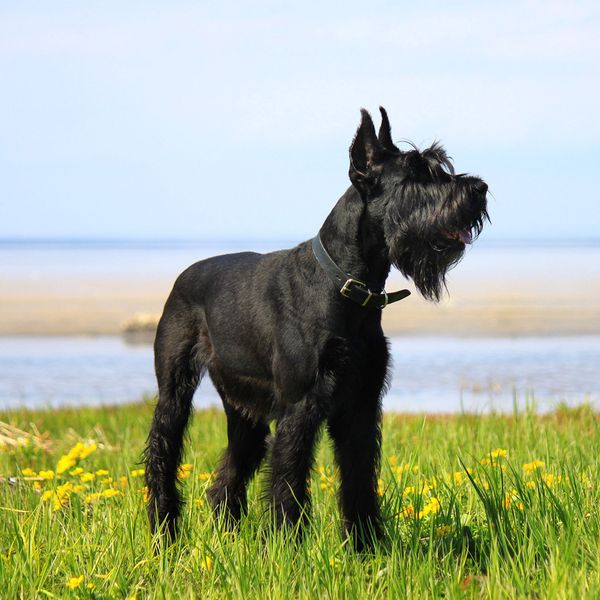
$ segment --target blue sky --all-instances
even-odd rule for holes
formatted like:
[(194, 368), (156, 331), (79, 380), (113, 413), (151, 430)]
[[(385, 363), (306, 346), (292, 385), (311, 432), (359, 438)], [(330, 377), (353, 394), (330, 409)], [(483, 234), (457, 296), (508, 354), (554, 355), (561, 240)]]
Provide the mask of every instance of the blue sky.
[(312, 236), (347, 185), (347, 151), (363, 106), (375, 114), (380, 103), (389, 109), (395, 139), (410, 139), (422, 146), (440, 138), (454, 158), (457, 170), (480, 174), (490, 184), (492, 226), (484, 235), (489, 239), (600, 238), (598, 171), (600, 155), (600, 2), (349, 2), (341, 3), (223, 2), (56, 2), (25, 2), (0, 4), (0, 237), (190, 239), (301, 239)]

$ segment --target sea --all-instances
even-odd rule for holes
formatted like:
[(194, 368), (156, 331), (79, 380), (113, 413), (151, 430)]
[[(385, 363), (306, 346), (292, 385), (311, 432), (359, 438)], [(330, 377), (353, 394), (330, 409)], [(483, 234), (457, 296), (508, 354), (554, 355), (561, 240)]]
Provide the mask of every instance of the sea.
[[(404, 336), (390, 338), (393, 363), (391, 387), (383, 400), (384, 410), (397, 412), (458, 413), (509, 412), (526, 409), (547, 412), (563, 405), (573, 406), (588, 403), (600, 409), (600, 335), (583, 336), (503, 337), (482, 337)], [(139, 401), (156, 395), (152, 350), (149, 345), (133, 345), (118, 336), (0, 336), (0, 410), (24, 408), (43, 409), (82, 405), (109, 406)], [(129, 277), (174, 279), (177, 273), (196, 260), (215, 254), (246, 249), (262, 251), (293, 245), (285, 240), (266, 242), (178, 242), (59, 240), (0, 240), (0, 295), (4, 282), (20, 279), (60, 281), (61, 277), (88, 279)], [(464, 279), (490, 276), (490, 264), (495, 278), (518, 278), (532, 274), (556, 279), (556, 285), (567, 285), (573, 277), (600, 280), (600, 241), (571, 242), (550, 240), (546, 242), (489, 242), (476, 244), (459, 268)], [(219, 397), (206, 376), (195, 396), (195, 407), (200, 408), (221, 405)]]

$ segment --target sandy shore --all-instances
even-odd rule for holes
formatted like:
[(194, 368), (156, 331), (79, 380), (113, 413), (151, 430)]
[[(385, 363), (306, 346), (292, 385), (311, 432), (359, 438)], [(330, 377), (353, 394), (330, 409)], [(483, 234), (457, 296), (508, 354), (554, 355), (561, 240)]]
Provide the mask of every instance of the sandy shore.
[[(415, 293), (407, 299), (384, 310), (384, 328), (387, 334), (502, 335), (600, 334), (600, 280), (572, 279), (562, 287), (543, 279), (528, 278), (498, 281), (481, 279), (474, 281), (459, 279), (450, 283), (451, 296), (438, 304), (427, 303)], [(173, 282), (132, 276), (128, 278), (62, 280), (60, 286), (45, 280), (3, 280), (0, 292), (0, 335), (117, 334), (133, 315), (140, 313), (159, 314)], [(390, 290), (405, 287), (414, 288), (398, 277), (387, 285)]]

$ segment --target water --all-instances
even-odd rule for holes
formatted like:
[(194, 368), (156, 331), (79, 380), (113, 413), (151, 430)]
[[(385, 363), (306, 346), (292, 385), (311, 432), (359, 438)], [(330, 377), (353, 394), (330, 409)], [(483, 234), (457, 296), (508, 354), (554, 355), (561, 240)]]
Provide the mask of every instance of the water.
[[(552, 410), (560, 401), (574, 406), (588, 400), (597, 407), (600, 402), (600, 337), (499, 338), (473, 338), (405, 337), (391, 339), (394, 364), (392, 385), (383, 403), (387, 411), (446, 413), (464, 410), (472, 412), (512, 411), (514, 394), (522, 407), (528, 394), (534, 392), (539, 411)], [(152, 349), (148, 346), (130, 346), (118, 337), (0, 337), (0, 410), (20, 407), (39, 408), (90, 405), (111, 405), (140, 400), (143, 394), (155, 394)], [(220, 399), (206, 377), (194, 401), (197, 408), (220, 404)]]
[[(302, 238), (294, 240), (273, 241), (199, 242), (79, 242), (69, 241), (47, 242), (12, 242), (0, 239), (0, 291), (3, 281), (16, 280), (48, 281), (54, 284), (58, 278), (102, 280), (106, 278), (164, 279), (171, 283), (180, 271), (196, 261), (213, 255), (246, 250), (264, 252), (296, 245)], [(560, 286), (573, 279), (598, 281), (600, 274), (600, 240), (583, 243), (568, 243), (557, 241), (534, 244), (492, 242), (482, 239), (469, 248), (459, 268), (451, 272), (451, 280), (491, 279), (495, 280), (539, 278), (550, 279)]]

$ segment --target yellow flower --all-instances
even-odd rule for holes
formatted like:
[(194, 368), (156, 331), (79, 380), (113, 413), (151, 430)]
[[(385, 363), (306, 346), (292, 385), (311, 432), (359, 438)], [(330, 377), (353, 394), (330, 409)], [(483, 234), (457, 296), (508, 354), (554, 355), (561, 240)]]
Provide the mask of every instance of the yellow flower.
[(60, 485), (54, 490), (48, 490), (42, 494), (42, 501), (46, 501), (51, 499), (53, 503), (53, 509), (58, 510), (67, 505), (72, 491), (72, 487), (73, 487), (71, 483), (65, 483), (67, 484)]
[(98, 476), (105, 476), (109, 474), (109, 471), (105, 469), (100, 469), (95, 472), (95, 474)]
[(495, 448), (497, 449), (491, 451), (490, 454), (492, 458), (505, 457), (506, 457), (508, 453), (507, 450), (500, 448)]
[(95, 502), (101, 497), (101, 493), (91, 493), (86, 496), (85, 501), (86, 504), (90, 504)]
[(70, 471), (71, 476), (75, 476), (79, 475), (84, 472), (84, 469), (81, 467), (76, 467), (76, 468)]
[(74, 577), (70, 578), (66, 585), (70, 589), (74, 589), (78, 588), (83, 582), (84, 578), (84, 576), (82, 575), (78, 577)]
[(464, 479), (464, 475), (462, 472), (458, 471), (453, 473), (453, 480), (455, 484), (459, 485), (463, 483)]
[(50, 480), (54, 478), (55, 474), (53, 470), (41, 470), (38, 475), (41, 479)]
[(80, 449), (79, 456), (80, 459), (84, 459), (92, 453), (97, 449), (97, 444), (95, 443), (91, 443), (85, 445)]
[(203, 560), (202, 560), (200, 565), (201, 569), (206, 571), (208, 572), (212, 570), (213, 564), (213, 560), (211, 556), (207, 555), (206, 555)]
[(546, 464), (542, 461), (538, 460), (531, 461), (533, 462), (523, 464), (523, 469), (527, 475), (531, 475), (532, 474), (537, 470), (543, 469), (545, 465)]
[(87, 472), (81, 474), (80, 477), (82, 483), (90, 482), (95, 480), (95, 476), (96, 477), (94, 473)]
[(56, 471), (59, 475), (63, 473), (72, 467), (76, 464), (76, 460), (68, 455), (63, 455), (59, 460), (56, 467)]
[(193, 464), (185, 463), (181, 465), (180, 466), (178, 470), (178, 478), (181, 479), (187, 479), (190, 475), (193, 468)]
[(89, 590), (93, 590), (95, 587), (96, 586), (92, 583), (88, 583), (86, 586), (87, 589)]
[(109, 498), (119, 495), (122, 495), (122, 492), (113, 488), (109, 488), (101, 492), (102, 497)]
[(131, 477), (133, 477), (134, 478), (143, 476), (145, 473), (145, 469), (143, 468), (139, 469), (136, 469), (131, 471)]
[(556, 476), (552, 474), (546, 474), (542, 475), (542, 481), (549, 487), (550, 487), (561, 482), (562, 480), (562, 476), (558, 475), (559, 476)]
[(415, 514), (415, 510), (413, 504), (409, 504), (400, 512), (401, 516), (406, 517), (410, 517), (414, 515)]
[(72, 489), (73, 493), (80, 493), (84, 489), (83, 485), (78, 484), (72, 487), (74, 488)]
[(390, 455), (389, 458), (389, 463), (392, 467), (396, 465), (396, 456), (394, 455)]
[(200, 480), (205, 481), (207, 481), (211, 479), (212, 477), (212, 473), (210, 472), (201, 472), (198, 476)]
[(438, 513), (441, 507), (438, 499), (434, 497), (428, 502), (420, 512), (418, 516), (423, 517), (427, 516), (430, 514), (434, 514)]
[(150, 497), (149, 491), (147, 486), (144, 486), (140, 491), (143, 495), (143, 499), (146, 504), (149, 501)]
[(118, 481), (114, 481), (112, 484), (114, 488), (119, 488), (119, 487), (123, 488), (123, 489), (127, 487), (127, 478), (126, 476), (122, 476), (120, 477), (119, 477)]
[(105, 485), (109, 485), (113, 483), (113, 481), (112, 477), (104, 477), (100, 482), (100, 483)]
[(37, 473), (30, 468), (25, 468), (21, 470), (22, 475), (25, 477), (35, 477)]
[(197, 507), (202, 507), (204, 504), (204, 500), (200, 498), (196, 498), (195, 500), (194, 498), (194, 505)]
[(534, 489), (536, 485), (535, 481), (530, 480), (530, 481), (525, 482), (525, 486), (529, 489)]

